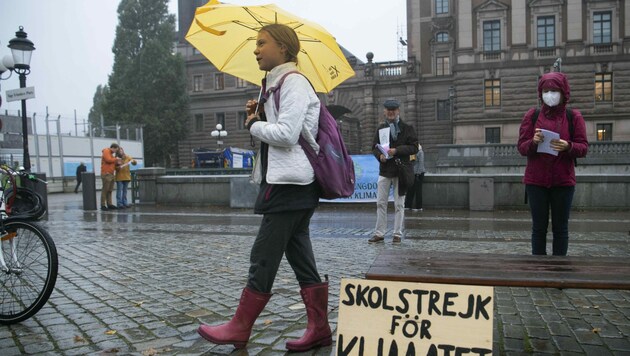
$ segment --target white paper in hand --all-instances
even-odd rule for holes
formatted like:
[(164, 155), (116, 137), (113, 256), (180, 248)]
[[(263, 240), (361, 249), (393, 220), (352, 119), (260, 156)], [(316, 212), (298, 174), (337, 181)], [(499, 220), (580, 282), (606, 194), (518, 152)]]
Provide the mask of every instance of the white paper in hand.
[(389, 139), (390, 135), (390, 127), (384, 127), (386, 128), (379, 129), (379, 141), (380, 145), (385, 147), (389, 147), (390, 143)]
[(391, 158), (388, 153), (390, 143), (389, 139), (390, 135), (390, 127), (384, 127), (386, 128), (379, 129), (379, 142), (381, 143), (376, 145), (377, 147), (385, 157), (387, 159)]
[(385, 157), (386, 159), (390, 159), (392, 157), (388, 155), (389, 148), (388, 146), (384, 146), (380, 144), (377, 144), (376, 146)]
[(539, 144), (538, 145), (537, 152), (550, 154), (553, 155), (557, 156), (558, 155), (558, 151), (553, 150), (550, 145), (551, 140), (560, 138), (559, 133), (543, 129), (541, 129), (541, 131), (544, 137), (543, 136), (543, 141)]

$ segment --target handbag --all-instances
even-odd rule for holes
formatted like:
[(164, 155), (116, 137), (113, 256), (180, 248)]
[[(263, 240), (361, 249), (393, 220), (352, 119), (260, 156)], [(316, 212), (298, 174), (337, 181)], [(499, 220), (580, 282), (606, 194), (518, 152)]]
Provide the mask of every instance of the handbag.
[(415, 176), (414, 177), (413, 167), (405, 162), (396, 157), (394, 161), (397, 168), (397, 175), (399, 180), (398, 187), (398, 195), (403, 197), (406, 193), (413, 185)]

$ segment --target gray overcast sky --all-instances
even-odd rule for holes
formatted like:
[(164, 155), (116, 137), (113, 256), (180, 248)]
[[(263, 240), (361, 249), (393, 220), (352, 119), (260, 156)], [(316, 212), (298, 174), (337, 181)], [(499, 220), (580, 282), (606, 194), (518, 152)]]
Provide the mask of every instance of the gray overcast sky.
[[(39, 134), (46, 132), (43, 120), (48, 109), (51, 119), (62, 118), (62, 132), (75, 134), (74, 111), (76, 109), (79, 124), (87, 118), (97, 84), (106, 84), (113, 65), (112, 47), (118, 20), (117, 11), (118, 0), (22, 0), (18, 1), (0, 0), (0, 58), (11, 54), (7, 44), (21, 25), (36, 48), (32, 55), (31, 72), (27, 77), (27, 86), (34, 86), (36, 98), (27, 100), (27, 113), (37, 113)], [(369, 0), (328, 0), (308, 1), (286, 0), (267, 1), (249, 0), (225, 0), (226, 3), (245, 5), (273, 3), (299, 16), (318, 23), (324, 27), (336, 37), (339, 43), (364, 62), (366, 52), (374, 52), (376, 62), (399, 60), (398, 36), (406, 37), (406, 2), (402, 0), (383, 1)], [(10, 79), (0, 81), (2, 100), (1, 112), (15, 113), (21, 109), (20, 101), (6, 102), (6, 90), (19, 88), (18, 75), (13, 75)], [(177, 14), (177, 0), (170, 0), (170, 12)], [(55, 125), (50, 123), (51, 132), (56, 132)], [(83, 126), (79, 126), (78, 131), (82, 135)], [(6, 78), (8, 73), (4, 73), (1, 78)]]

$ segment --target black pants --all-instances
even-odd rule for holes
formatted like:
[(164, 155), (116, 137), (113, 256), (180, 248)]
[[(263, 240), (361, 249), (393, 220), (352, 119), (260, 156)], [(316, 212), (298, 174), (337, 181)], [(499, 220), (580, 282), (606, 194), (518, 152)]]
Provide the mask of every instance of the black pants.
[(546, 238), (548, 227), (550, 209), (551, 211), (552, 230), (553, 236), (552, 251), (553, 255), (566, 256), (568, 249), (568, 226), (571, 207), (575, 189), (574, 186), (553, 187), (548, 188), (532, 185), (526, 185), (526, 190), (532, 218), (532, 255), (546, 255)]
[(300, 285), (307, 285), (322, 282), (318, 273), (310, 239), (309, 227), (311, 218), (315, 209), (306, 209), (264, 215), (258, 234), (252, 248), (250, 256), (250, 265), (248, 283), (248, 287), (262, 293), (270, 293), (283, 255), (285, 255), (295, 274)]
[(412, 209), (422, 209), (423, 205), (422, 200), (422, 188), (424, 173), (419, 174), (415, 174), (414, 183), (413, 187), (407, 191), (405, 202), (405, 208)]
[(74, 193), (78, 192), (78, 190), (82, 182), (81, 179), (77, 179), (77, 184), (74, 191), (76, 192)]

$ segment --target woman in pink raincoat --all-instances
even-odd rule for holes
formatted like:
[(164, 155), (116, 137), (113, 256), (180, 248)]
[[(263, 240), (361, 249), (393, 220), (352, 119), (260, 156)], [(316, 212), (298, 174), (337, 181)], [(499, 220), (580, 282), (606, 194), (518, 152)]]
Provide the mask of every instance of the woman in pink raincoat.
[[(550, 210), (551, 212), (553, 239), (552, 249), (553, 255), (566, 255), (568, 248), (568, 223), (576, 182), (574, 163), (576, 158), (584, 157), (589, 151), (584, 119), (579, 111), (572, 109), (572, 115), (567, 115), (567, 104), (570, 98), (570, 88), (566, 76), (558, 71), (542, 75), (538, 85), (538, 95), (543, 104), (536, 119), (536, 109), (532, 108), (525, 114), (520, 127), (518, 145), (519, 152), (528, 159), (523, 181), (525, 185), (532, 218), (532, 255), (546, 255), (546, 238)], [(538, 149), (545, 139), (542, 129), (558, 133), (560, 138), (550, 140), (550, 147), (557, 155), (539, 152)], [(573, 122), (571, 131), (569, 121), (572, 117)]]

